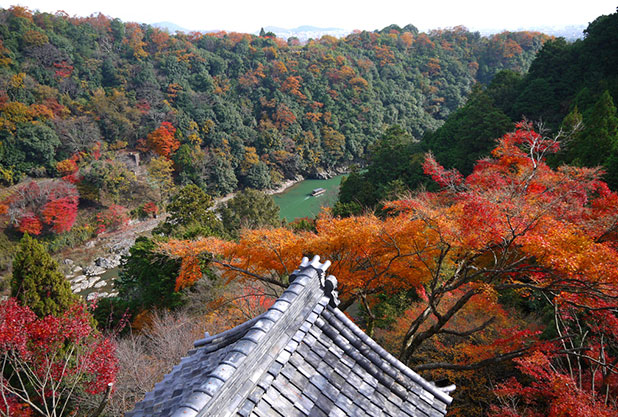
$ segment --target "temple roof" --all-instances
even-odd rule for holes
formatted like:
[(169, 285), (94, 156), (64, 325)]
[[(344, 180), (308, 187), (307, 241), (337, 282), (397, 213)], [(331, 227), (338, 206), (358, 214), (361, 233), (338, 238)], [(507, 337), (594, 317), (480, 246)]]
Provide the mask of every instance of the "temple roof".
[(321, 264), (317, 256), (310, 262), (304, 257), (299, 269), (290, 276), (291, 284), (267, 312), (228, 331), (196, 341), (194, 348), (126, 417), (263, 416), (408, 416), (429, 417), (444, 416), (452, 399), (447, 393), (421, 377), (383, 349), (350, 320), (337, 306), (336, 278), (324, 274), (331, 262)]

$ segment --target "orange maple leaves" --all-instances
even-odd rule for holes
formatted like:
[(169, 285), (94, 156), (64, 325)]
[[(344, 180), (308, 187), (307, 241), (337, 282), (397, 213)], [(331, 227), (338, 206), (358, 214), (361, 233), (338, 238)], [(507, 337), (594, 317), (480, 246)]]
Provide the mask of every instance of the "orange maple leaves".
[(146, 149), (152, 150), (154, 152), (159, 155), (167, 158), (180, 147), (180, 142), (175, 137), (176, 129), (170, 122), (162, 122), (160, 126), (149, 134), (148, 135), (145, 142)]
[[(493, 357), (503, 352), (528, 346), (537, 330), (509, 318), (510, 312), (501, 307), (497, 293), (511, 289), (522, 295), (543, 291), (555, 303), (606, 309), (606, 299), (618, 295), (618, 258), (616, 234), (618, 222), (618, 198), (599, 178), (601, 173), (595, 169), (564, 167), (554, 170), (545, 164), (543, 156), (558, 149), (559, 143), (532, 130), (530, 125), (521, 123), (516, 130), (500, 139), (491, 159), (479, 161), (472, 174), (465, 178), (457, 172), (445, 170), (429, 155), (423, 168), (444, 188), (438, 192), (418, 192), (414, 197), (386, 204), (389, 215), (383, 218), (370, 214), (338, 219), (325, 212), (316, 220), (316, 232), (297, 232), (284, 228), (243, 231), (237, 243), (210, 238), (193, 242), (171, 241), (161, 247), (168, 254), (184, 258), (177, 288), (189, 285), (201, 276), (198, 259), (206, 252), (226, 268), (230, 277), (240, 274), (247, 279), (259, 279), (285, 286), (289, 275), (302, 257), (317, 254), (333, 262), (330, 272), (337, 276), (343, 301), (362, 300), (367, 309), (373, 308), (376, 294), (415, 289), (420, 298), (410, 310), (400, 352), (407, 361), (422, 342), (438, 335), (451, 334), (476, 335), (473, 344), (458, 344), (458, 361), (489, 360), (479, 353), (483, 351)], [(508, 334), (517, 334), (516, 340), (510, 340)], [(486, 314), (479, 316), (480, 307)]]
[(398, 289), (402, 286), (413, 287), (420, 283), (423, 274), (421, 269), (409, 270), (410, 260), (396, 255), (397, 250), (416, 255), (420, 262), (432, 262), (434, 248), (426, 247), (426, 235), (430, 233), (421, 222), (403, 221), (399, 217), (383, 221), (373, 215), (340, 219), (324, 215), (316, 221), (317, 233), (305, 232), (294, 232), (286, 228), (245, 230), (238, 242), (229, 242), (211, 237), (193, 241), (172, 240), (162, 245), (162, 249), (170, 255), (182, 258), (183, 266), (177, 282), (177, 288), (183, 288), (201, 277), (198, 267), (198, 255), (206, 252), (219, 256), (227, 265), (278, 281), (285, 285), (285, 279), (297, 266), (302, 256), (316, 254), (328, 254), (333, 264), (329, 272), (335, 274), (347, 292), (353, 292), (360, 288), (367, 292), (385, 288)]

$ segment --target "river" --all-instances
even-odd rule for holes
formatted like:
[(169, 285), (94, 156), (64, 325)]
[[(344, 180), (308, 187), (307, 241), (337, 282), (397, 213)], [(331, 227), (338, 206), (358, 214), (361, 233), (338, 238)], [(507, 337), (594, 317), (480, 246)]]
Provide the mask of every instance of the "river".
[[(274, 200), (280, 208), (280, 218), (290, 221), (302, 217), (315, 217), (324, 206), (332, 207), (338, 199), (339, 186), (344, 175), (339, 175), (327, 180), (304, 180), (286, 189), (281, 193), (273, 195)], [(118, 277), (119, 268), (115, 267), (102, 273), (98, 273), (94, 276), (83, 277), (84, 272), (79, 267), (79, 272), (74, 272), (66, 277), (73, 281), (86, 282), (96, 277), (101, 278), (86, 288), (75, 289), (75, 290), (85, 298), (92, 293), (110, 293), (114, 291), (112, 282)], [(315, 197), (310, 196), (312, 190), (318, 188), (323, 188), (327, 191), (323, 194)], [(143, 231), (150, 231), (153, 227), (149, 227)], [(95, 264), (91, 263), (93, 269)], [(107, 246), (112, 245), (108, 243)]]
[[(322, 207), (332, 207), (338, 199), (339, 186), (344, 175), (342, 174), (326, 180), (317, 180), (311, 179), (302, 181), (287, 189), (282, 193), (273, 195), (274, 200), (280, 208), (280, 218), (290, 221), (302, 217), (315, 217), (320, 211)], [(321, 188), (327, 189), (325, 193), (319, 196), (314, 197), (310, 196), (312, 189)]]

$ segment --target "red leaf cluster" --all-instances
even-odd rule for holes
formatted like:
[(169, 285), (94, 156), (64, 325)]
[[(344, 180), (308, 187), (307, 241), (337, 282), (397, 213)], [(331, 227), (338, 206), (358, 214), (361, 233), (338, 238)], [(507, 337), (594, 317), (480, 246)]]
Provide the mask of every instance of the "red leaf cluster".
[[(73, 384), (80, 386), (87, 394), (98, 394), (104, 392), (109, 384), (114, 381), (117, 370), (117, 363), (114, 343), (96, 331), (92, 326), (91, 317), (82, 304), (78, 302), (60, 316), (47, 316), (39, 319), (28, 307), (19, 305), (15, 298), (10, 298), (0, 304), (0, 353), (3, 363), (16, 374), (26, 373), (31, 376), (28, 380), (33, 381), (27, 389), (35, 392), (38, 398), (59, 397), (62, 392)], [(0, 390), (4, 393), (22, 394), (23, 387), (6, 373), (0, 380)], [(3, 395), (0, 399), (0, 407), (7, 408), (7, 401)], [(9, 407), (17, 407), (14, 403)]]
[[(533, 381), (526, 387), (513, 377), (496, 387), (494, 392), (502, 401), (502, 406), (492, 406), (492, 416), (497, 417), (612, 417), (617, 415), (618, 409), (605, 403), (603, 395), (594, 391), (590, 385), (584, 387), (569, 373), (559, 369), (552, 363), (553, 355), (547, 352), (537, 351), (532, 354), (523, 358), (515, 359), (518, 369)], [(597, 387), (605, 387), (602, 378), (597, 379)]]
[(62, 63), (55, 63), (53, 64), (54, 68), (56, 68), (55, 72), (55, 76), (59, 78), (66, 78), (70, 77), (73, 71), (74, 67), (65, 62), (60, 62)]
[(433, 180), (441, 186), (446, 188), (450, 188), (454, 190), (463, 183), (463, 176), (456, 169), (446, 170), (444, 167), (440, 166), (431, 154), (425, 160), (423, 164), (423, 170), (425, 174), (430, 175)]
[(33, 212), (28, 212), (23, 215), (19, 220), (18, 226), (18, 230), (23, 233), (27, 233), (33, 235), (39, 235), (43, 229), (43, 225), (37, 216)]
[(147, 149), (151, 150), (158, 155), (160, 155), (169, 158), (171, 154), (179, 148), (180, 142), (175, 137), (176, 129), (170, 122), (162, 122), (159, 128), (155, 129), (153, 132), (149, 133), (146, 139), (146, 145)]
[(62, 233), (70, 230), (75, 222), (77, 214), (79, 198), (78, 192), (75, 186), (66, 180), (48, 179), (41, 181), (31, 181), (16, 188), (4, 203), (8, 206), (7, 212), (11, 222), (20, 232), (38, 235), (47, 230), (56, 233)]
[(127, 210), (125, 207), (118, 205), (111, 205), (110, 207), (96, 215), (96, 233), (99, 234), (106, 232), (114, 231), (122, 228), (128, 224), (129, 218), (127, 214)]
[(158, 214), (159, 210), (157, 206), (154, 202), (148, 202), (143, 205), (143, 211), (146, 215), (154, 217)]

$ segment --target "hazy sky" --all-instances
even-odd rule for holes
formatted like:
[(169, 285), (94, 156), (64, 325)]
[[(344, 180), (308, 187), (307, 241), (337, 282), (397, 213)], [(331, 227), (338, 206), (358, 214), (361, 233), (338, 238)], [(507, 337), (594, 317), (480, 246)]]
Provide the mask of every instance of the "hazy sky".
[(172, 0), (108, 0), (102, 1), (78, 0), (0, 0), (0, 6), (6, 8), (16, 3), (34, 10), (52, 12), (63, 10), (70, 15), (86, 16), (98, 12), (127, 21), (150, 23), (169, 21), (191, 30), (208, 30), (221, 29), (229, 31), (254, 32), (263, 26), (275, 26), (291, 28), (301, 25), (373, 30), (395, 23), (401, 26), (411, 23), (423, 30), (464, 25), (473, 30), (492, 29), (515, 29), (539, 26), (586, 25), (600, 15), (616, 12), (616, 0), (508, 0), (347, 0)]

